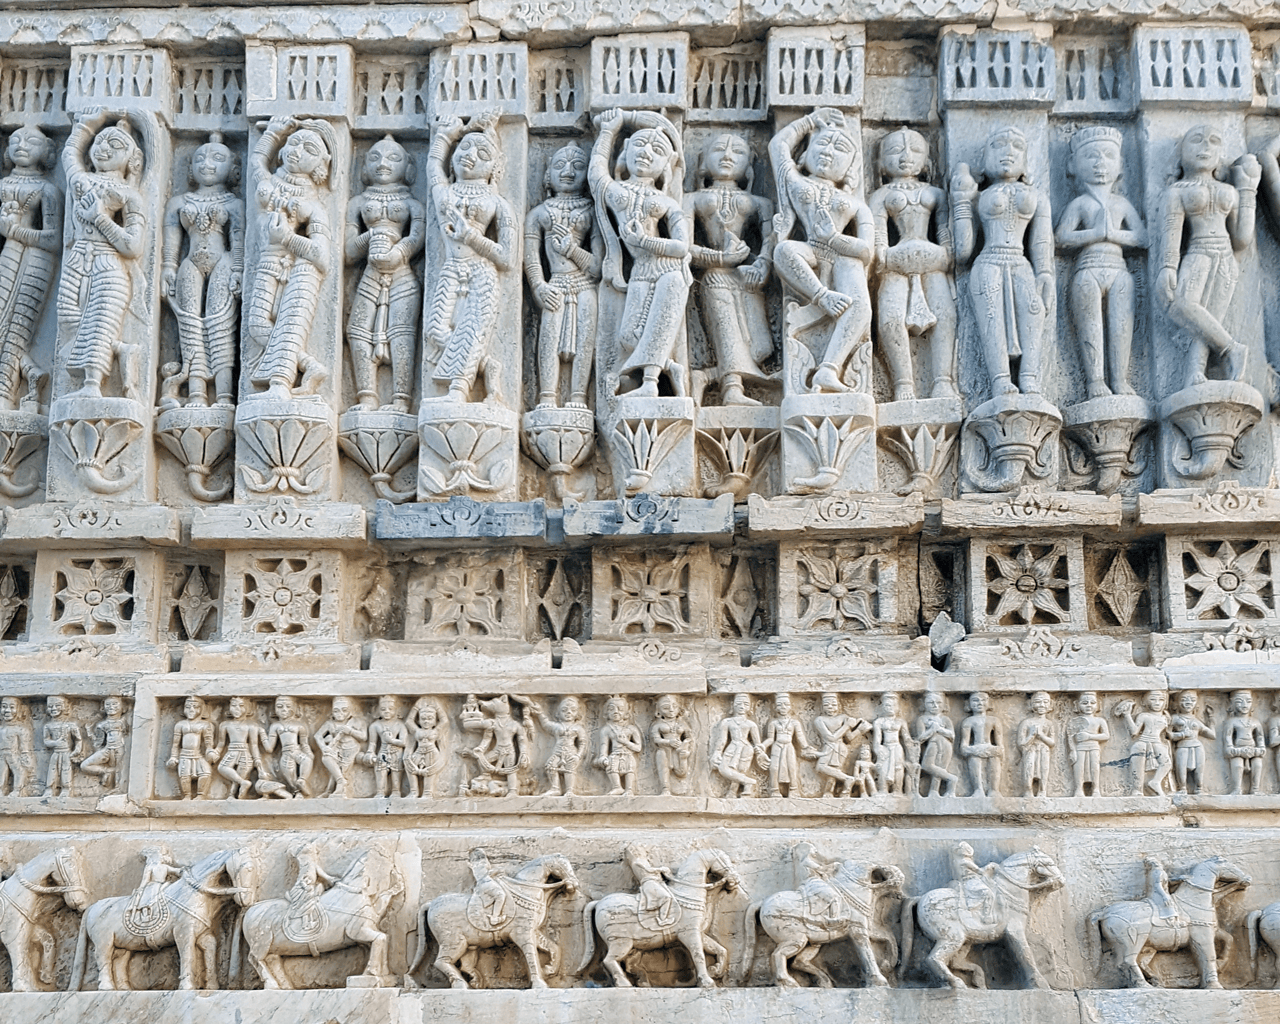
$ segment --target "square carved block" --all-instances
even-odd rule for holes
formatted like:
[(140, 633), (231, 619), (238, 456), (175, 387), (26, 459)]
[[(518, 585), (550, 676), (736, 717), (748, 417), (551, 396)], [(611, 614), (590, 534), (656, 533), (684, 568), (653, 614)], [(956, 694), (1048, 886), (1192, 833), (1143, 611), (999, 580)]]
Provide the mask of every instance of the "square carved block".
[(1056, 87), (1055, 55), (1052, 43), (1027, 30), (1011, 31), (979, 30), (973, 33), (948, 32), (941, 38), (939, 71), (941, 104), (948, 107), (986, 105), (1047, 107), (1054, 103)]
[(780, 543), (778, 555), (778, 632), (782, 635), (828, 635), (834, 633), (888, 633), (898, 631), (898, 563), (897, 538), (886, 540), (851, 541), (821, 544)]
[(1133, 32), (1133, 47), (1139, 103), (1144, 106), (1159, 104), (1234, 106), (1250, 106), (1253, 95), (1253, 50), (1249, 33), (1242, 24), (1208, 25), (1140, 26)]
[(356, 89), (353, 127), (357, 130), (412, 132), (425, 134), (427, 129), (430, 85), (430, 67), (428, 58), (410, 58), (402, 56), (362, 58), (357, 62), (355, 76)]
[(716, 570), (708, 544), (689, 544), (663, 549), (634, 549), (627, 547), (596, 547), (593, 551), (593, 599), (592, 632), (594, 639), (622, 639), (653, 635), (671, 637), (706, 637), (712, 627), (711, 607), (715, 584)]
[(695, 49), (690, 55), (689, 96), (686, 118), (690, 121), (737, 122), (763, 121), (767, 117), (766, 90), (766, 55), (762, 46), (756, 42), (720, 48)]
[(0, 123), (9, 128), (31, 123), (43, 129), (63, 129), (67, 126), (66, 99), (70, 62), (53, 58), (39, 58), (31, 60), (6, 59), (0, 67)]
[(1060, 37), (1055, 39), (1057, 87), (1054, 109), (1056, 113), (1124, 113), (1133, 109), (1135, 95), (1132, 53), (1126, 39), (1116, 36), (1089, 36)]
[(833, 106), (848, 110), (860, 108), (863, 100), (865, 69), (865, 29), (859, 25), (832, 25), (823, 27), (783, 27), (771, 29), (768, 36), (767, 72), (768, 102), (771, 107), (809, 108), (815, 106)]
[(343, 555), (334, 551), (269, 550), (265, 551), (235, 551), (227, 553), (223, 590), (222, 634), (224, 639), (252, 640), (259, 643), (273, 638), (298, 641), (343, 639), (342, 586), (345, 568)]
[(1277, 573), (1280, 569), (1280, 540), (1268, 537), (1257, 538), (1237, 537), (1209, 539), (1171, 534), (1166, 539), (1165, 575), (1170, 629), (1214, 630), (1225, 627), (1234, 620), (1253, 625), (1274, 625), (1280, 622), (1280, 611), (1277, 607)]
[(437, 555), (423, 554), (416, 557), (420, 567), (411, 572), (407, 586), (405, 625), (405, 640), (450, 641), (468, 638), (520, 638), (524, 632), (523, 592), (524, 553), (519, 550), (496, 550)]
[(590, 53), (587, 47), (537, 50), (529, 54), (529, 120), (533, 129), (553, 129), (585, 126), (589, 107), (588, 88)]
[[(155, 643), (157, 639), (164, 560), (162, 554), (146, 550), (119, 549), (106, 551), (42, 551), (37, 555), (30, 611), (30, 636), (33, 641), (64, 642), (84, 637), (95, 643)], [(3, 587), (0, 581), (0, 601), (3, 597)]]
[(72, 46), (66, 101), (67, 111), (78, 111), (100, 106), (117, 110), (136, 110), (152, 112), (171, 123), (173, 112), (173, 84), (170, 52), (165, 48), (113, 45)]
[(177, 62), (174, 68), (174, 128), (206, 132), (219, 131), (247, 131), (245, 79), (245, 62), (241, 59), (228, 57), (209, 60), (184, 60)]
[(526, 44), (517, 42), (457, 44), (449, 48), (434, 51), (431, 62), (430, 107), (432, 116), (468, 118), (496, 109), (505, 117), (527, 117), (529, 112), (529, 56)]
[(970, 541), (969, 572), (969, 625), (972, 632), (1024, 631), (1031, 626), (1043, 626), (1058, 630), (1080, 631), (1088, 628), (1082, 539), (1077, 537), (1026, 538), (983, 538)]
[(687, 33), (631, 34), (593, 38), (591, 45), (591, 102), (593, 109), (624, 108), (684, 108), (687, 101), (686, 77), (689, 60), (689, 39)]
[(251, 119), (284, 115), (350, 118), (354, 93), (354, 61), (352, 48), (346, 44), (279, 45), (251, 42), (246, 47), (247, 111)]

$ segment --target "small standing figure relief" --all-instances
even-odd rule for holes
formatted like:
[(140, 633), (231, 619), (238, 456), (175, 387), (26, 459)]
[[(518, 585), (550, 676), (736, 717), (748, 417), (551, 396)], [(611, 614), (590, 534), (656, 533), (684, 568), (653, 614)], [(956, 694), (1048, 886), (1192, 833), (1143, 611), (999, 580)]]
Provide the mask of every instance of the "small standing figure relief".
[[(782, 128), (769, 144), (780, 210), (775, 220), (776, 242), (774, 257), (776, 270), (784, 282), (834, 321), (824, 352), (806, 386), (814, 393), (850, 392), (848, 369), (853, 353), (870, 340), (872, 312), (867, 276), (874, 255), (875, 223), (870, 209), (857, 194), (862, 173), (859, 146), (848, 130), (843, 113), (835, 108), (820, 108)], [(805, 241), (790, 238), (797, 221), (804, 230)], [(806, 149), (798, 163), (793, 152), (804, 141)]]
[(931, 691), (924, 694), (923, 701), (923, 712), (916, 720), (917, 733), (916, 740), (921, 749), (920, 769), (921, 773), (920, 795), (955, 796), (959, 777), (948, 769), (952, 759), (955, 736), (954, 725), (945, 713), (945, 697), (940, 693)]
[(127, 117), (107, 126), (108, 112), (99, 108), (79, 114), (63, 151), (62, 161), (70, 199), (70, 246), (64, 258), (56, 311), (65, 335), (73, 339), (63, 358), (67, 372), (80, 378), (81, 387), (67, 397), (99, 398), (117, 358), (125, 397), (141, 402), (139, 371), (140, 345), (125, 342), (127, 314), (145, 322), (145, 313), (134, 307), (143, 297), (139, 262), (146, 249), (146, 204), (139, 189), (143, 174), (144, 156)]
[[(680, 204), (668, 193), (679, 178), (682, 158), (680, 135), (669, 120), (655, 111), (611, 109), (595, 116), (597, 135), (587, 173), (596, 205), (596, 217), (605, 241), (604, 281), (626, 296), (618, 340), (625, 360), (620, 367), (604, 367), (606, 374), (618, 374), (617, 392), (644, 398), (659, 397), (659, 376), (666, 371), (675, 396), (688, 394), (687, 369), (677, 357), (676, 348), (685, 320), (687, 299), (692, 280), (690, 265), (692, 230)], [(611, 162), (616, 136), (628, 126), (633, 128), (614, 167)], [(622, 245), (633, 259), (629, 278), (623, 278)], [(637, 388), (630, 389), (635, 374), (641, 377)]]
[(863, 744), (859, 749), (856, 756), (851, 777), (852, 781), (849, 795), (874, 796), (878, 795), (877, 772), (873, 754), (869, 745)]
[[(869, 203), (875, 224), (875, 249), (880, 281), (877, 289), (878, 341), (892, 381), (894, 402), (916, 399), (911, 338), (929, 336), (930, 398), (958, 399), (955, 381), (955, 355), (957, 320), (955, 287), (951, 274), (954, 262), (950, 219), (945, 190), (928, 182), (929, 144), (922, 134), (904, 127), (885, 136), (879, 146), (879, 171), (885, 183), (873, 193)], [(897, 240), (890, 246), (890, 225)]]
[(762, 744), (769, 756), (766, 786), (766, 796), (773, 797), (781, 796), (788, 797), (801, 795), (798, 756), (811, 760), (817, 760), (818, 751), (809, 745), (802, 723), (793, 714), (791, 696), (785, 693), (778, 693), (774, 699), (774, 714), (767, 723)]
[(369, 727), (363, 719), (355, 715), (350, 698), (343, 696), (333, 697), (330, 717), (315, 731), (314, 740), (320, 754), (321, 763), (329, 775), (329, 781), (321, 796), (335, 795), (346, 798), (353, 797), (351, 769), (359, 757), (361, 746), (368, 739)]
[(1004, 727), (999, 718), (988, 713), (990, 702), (987, 693), (973, 692), (966, 705), (971, 714), (960, 723), (960, 754), (965, 759), (972, 789), (970, 795), (980, 797), (999, 796), (1001, 770), (1004, 753)]
[(585, 409), (594, 354), (598, 317), (598, 290), (604, 253), (603, 239), (594, 214), (594, 202), (587, 190), (588, 155), (574, 142), (556, 151), (548, 164), (543, 185), (552, 194), (527, 215), (524, 231), (524, 270), (535, 302), (541, 312), (537, 354), (539, 409), (560, 406), (561, 380), (567, 363), (569, 379), (568, 407)]
[(640, 729), (631, 721), (629, 704), (624, 697), (615, 696), (609, 699), (605, 706), (606, 723), (597, 731), (597, 756), (594, 765), (606, 773), (611, 787), (609, 796), (635, 795), (638, 758), (643, 748), (643, 738)]
[(554, 738), (554, 747), (544, 766), (549, 786), (542, 796), (572, 796), (578, 770), (587, 748), (587, 728), (582, 724), (583, 714), (580, 701), (575, 697), (569, 696), (561, 699), (554, 719), (533, 699), (515, 694), (514, 699), (526, 708), (540, 728)]
[[(823, 693), (821, 700), (821, 714), (814, 718), (813, 724), (818, 740), (817, 746), (816, 771), (823, 779), (822, 797), (852, 796), (855, 784), (863, 783), (856, 772), (853, 776), (844, 771), (850, 743), (872, 731), (873, 723), (841, 712), (841, 699), (837, 693)], [(864, 749), (868, 765), (872, 764), (869, 751)], [(860, 788), (866, 791), (865, 782)]]
[(373, 767), (375, 776), (375, 796), (379, 798), (393, 796), (398, 798), (403, 795), (404, 760), (410, 741), (408, 727), (399, 717), (398, 701), (393, 695), (382, 695), (378, 702), (378, 717), (368, 728), (368, 747), (360, 759), (363, 764)]
[(499, 274), (511, 270), (517, 264), (519, 244), (517, 221), (510, 205), (498, 191), (503, 165), (503, 156), (496, 129), (499, 114), (492, 110), (465, 123), (455, 118), (441, 123), (435, 131), (427, 159), (427, 179), (447, 258), (439, 271), (426, 325), (427, 361), (433, 365), (432, 381), (448, 390), (449, 399), (467, 403), (479, 377), (483, 377), (487, 401), (501, 402), (498, 368), (500, 364), (489, 349), (503, 312), (499, 290)]
[(687, 777), (693, 746), (693, 734), (684, 715), (679, 698), (673, 695), (664, 695), (656, 702), (654, 720), (650, 728), (650, 738), (654, 746), (655, 760), (661, 795), (672, 796), (672, 777), (682, 780)]
[(47, 798), (59, 795), (71, 796), (74, 766), (82, 758), (83, 736), (79, 725), (67, 718), (71, 709), (68, 701), (59, 694), (46, 698), (46, 719), (42, 731), (43, 748), (49, 753), (43, 796)]
[(436, 798), (436, 781), (446, 762), (445, 748), (445, 721), (439, 705), (427, 698), (420, 698), (410, 710), (405, 723), (413, 747), (404, 757), (404, 768), (407, 774), (409, 796), (415, 798)]
[[(1267, 727), (1267, 746), (1275, 750), (1276, 769), (1277, 777), (1280, 778), (1280, 714), (1275, 714), (1269, 719)], [(1272, 710), (1280, 713), (1280, 693), (1273, 697)]]
[[(214, 383), (215, 408), (235, 407), (234, 370), (236, 361), (245, 243), (245, 214), (243, 202), (231, 191), (240, 180), (240, 163), (216, 131), (191, 157), (190, 178), (194, 190), (172, 198), (166, 207), (163, 224), (162, 291), (177, 321), (181, 364), (165, 366), (160, 409), (176, 408), (183, 404), (176, 395), (183, 381), (187, 387), (186, 406), (205, 407), (210, 405), (209, 384)], [(182, 255), (184, 233), (188, 241), (187, 253)]]
[(907, 721), (899, 715), (899, 696), (893, 692), (884, 692), (880, 702), (880, 714), (873, 722), (872, 745), (876, 768), (878, 790), (888, 793), (910, 793), (907, 784), (909, 760), (908, 751), (916, 746)]
[(1195, 714), (1199, 696), (1195, 690), (1182, 690), (1176, 697), (1177, 712), (1171, 716), (1168, 736), (1174, 746), (1174, 771), (1178, 793), (1198, 793), (1202, 790), (1205, 753), (1202, 738), (1213, 740), (1217, 738), (1216, 731), (1213, 725), (1213, 707), (1205, 705), (1205, 720), (1201, 721)]
[[(685, 198), (685, 208), (695, 234), (691, 252), (692, 266), (704, 269), (697, 283), (704, 327), (716, 358), (715, 375), (721, 384), (721, 402), (724, 406), (761, 404), (745, 394), (744, 383), (765, 381), (769, 376), (759, 365), (773, 353), (773, 339), (765, 304), (764, 289), (770, 274), (774, 243), (772, 202), (753, 193), (752, 149), (744, 138), (726, 133), (710, 137), (701, 153), (696, 170), (697, 190)], [(750, 231), (760, 235), (759, 252), (754, 255), (746, 239)]]
[(331, 269), (332, 228), (326, 203), (336, 139), (331, 125), (319, 119), (276, 118), (267, 123), (251, 157), (257, 172), (255, 196), (265, 235), (246, 302), (245, 329), (255, 351), (250, 378), (254, 385), (266, 388), (266, 397), (278, 400), (317, 393), (330, 374), (306, 349), (323, 281)]
[(5, 696), (0, 699), (0, 795), (22, 796), (35, 766), (33, 729), (23, 704), (18, 697)]
[(227, 716), (218, 726), (218, 748), (215, 752), (218, 774), (230, 783), (227, 799), (247, 799), (254, 787), (249, 774), (256, 768), (259, 778), (259, 792), (268, 792), (280, 785), (268, 778), (263, 759), (262, 746), (265, 730), (250, 717), (250, 704), (245, 698), (234, 696), (228, 700)]
[(195, 696), (188, 696), (183, 703), (183, 719), (175, 723), (167, 766), (171, 770), (176, 770), (182, 799), (207, 798), (212, 779), (211, 763), (217, 760), (214, 728), (207, 716), (204, 700)]
[(1052, 707), (1052, 699), (1046, 691), (1037, 691), (1028, 698), (1031, 715), (1019, 723), (1016, 734), (1016, 744), (1021, 756), (1022, 796), (1047, 796), (1047, 782), (1051, 767), (1051, 755), (1057, 741), (1053, 725), (1047, 717)]
[[(1163, 217), (1162, 266), (1153, 290), (1166, 305), (1169, 318), (1190, 333), (1186, 386), (1205, 384), (1211, 352), (1219, 360), (1225, 380), (1242, 381), (1246, 371), (1247, 347), (1233, 338), (1221, 321), (1229, 309), (1240, 274), (1236, 254), (1246, 248), (1254, 239), (1256, 194), (1263, 171), (1255, 155), (1245, 154), (1229, 167), (1231, 183), (1227, 183), (1228, 168), (1224, 161), (1222, 133), (1209, 124), (1190, 128), (1179, 144), (1179, 178), (1167, 185)], [(1263, 159), (1270, 165), (1269, 149)]]
[(1069, 721), (1067, 728), (1067, 748), (1072, 774), (1073, 796), (1079, 797), (1100, 795), (1101, 748), (1110, 738), (1110, 730), (1105, 718), (1098, 715), (1099, 701), (1096, 693), (1086, 690), (1078, 696), (1075, 704), (1076, 716)]
[(750, 716), (752, 701), (748, 694), (736, 694), (733, 699), (731, 715), (718, 721), (712, 732), (710, 744), (710, 763), (712, 770), (729, 782), (728, 797), (755, 797), (758, 781), (751, 772), (753, 760), (761, 769), (768, 770), (769, 757), (762, 743), (759, 727)]
[[(1135, 714), (1135, 701), (1123, 700), (1114, 707), (1113, 714), (1124, 722), (1132, 738), (1129, 754), (1130, 778), (1130, 796), (1142, 796), (1148, 789), (1152, 795), (1164, 795), (1165, 784), (1173, 766), (1167, 739), (1171, 718), (1167, 711), (1167, 693), (1153, 689), (1146, 694), (1143, 702), (1146, 709)], [(1152, 773), (1152, 778), (1147, 781), (1147, 773)]]
[[(40, 409), (41, 388), (49, 374), (31, 358), (32, 341), (53, 280), (57, 258), (62, 248), (63, 195), (49, 173), (57, 161), (54, 143), (33, 125), (17, 128), (8, 140), (7, 156), (14, 170), (0, 181), (0, 236), (5, 240), (0, 251), (0, 409)], [(20, 395), (22, 381), (26, 381), (26, 393)]]
[(1253, 696), (1250, 690), (1236, 690), (1231, 692), (1229, 709), (1231, 714), (1225, 721), (1224, 745), (1231, 776), (1231, 795), (1244, 795), (1244, 774), (1249, 775), (1249, 793), (1259, 793), (1266, 750), (1266, 734), (1262, 723), (1252, 716)]
[(530, 723), (513, 717), (507, 696), (503, 695), (480, 701), (470, 694), (460, 714), (460, 723), (463, 731), (483, 733), (477, 746), (462, 752), (476, 761), (480, 773), (464, 784), (461, 795), (517, 796), (520, 792), (519, 773), (527, 769), (531, 763), (532, 731)]
[(413, 393), (417, 329), (422, 303), (422, 288), (411, 262), (425, 243), (425, 209), (409, 190), (416, 178), (416, 165), (408, 152), (389, 134), (369, 148), (363, 163), (364, 191), (351, 199), (346, 212), (345, 257), (349, 265), (366, 262), (352, 298), (346, 327), (357, 400), (352, 410), (381, 408), (382, 404), (378, 383), (379, 367), (390, 367), (392, 390), (391, 409), (408, 413)]
[(1067, 172), (1076, 179), (1083, 192), (1069, 203), (1057, 224), (1056, 239), (1059, 249), (1079, 250), (1069, 294), (1076, 336), (1081, 349), (1088, 398), (1137, 394), (1129, 383), (1129, 366), (1134, 325), (1135, 285), (1125, 263), (1124, 250), (1146, 248), (1146, 230), (1140, 215), (1126, 197), (1114, 191), (1123, 173), (1122, 133), (1110, 125), (1082, 127), (1071, 138)]
[[(1040, 393), (1041, 346), (1055, 303), (1053, 230), (1048, 196), (1032, 185), (1028, 177), (1026, 137), (1015, 127), (1004, 127), (990, 134), (984, 147), (983, 170), (990, 184), (981, 192), (966, 163), (958, 163), (951, 182), (957, 263), (973, 262), (968, 285), (993, 396)], [(975, 210), (982, 223), (984, 244), (976, 259), (977, 233), (973, 222)], [(1012, 379), (1016, 360), (1017, 383)]]
[(129, 730), (128, 720), (124, 716), (124, 702), (120, 696), (111, 695), (104, 698), (102, 704), (103, 717), (92, 726), (91, 735), (95, 743), (95, 751), (81, 762), (81, 771), (87, 774), (97, 776), (103, 788), (112, 793), (118, 788), (125, 763), (125, 738)]
[(263, 750), (270, 755), (279, 744), (278, 778), (289, 794), (310, 798), (314, 794), (308, 778), (314, 765), (314, 757), (310, 749), (310, 732), (293, 697), (282, 695), (277, 697), (274, 704), (276, 719), (267, 729), (263, 742)]

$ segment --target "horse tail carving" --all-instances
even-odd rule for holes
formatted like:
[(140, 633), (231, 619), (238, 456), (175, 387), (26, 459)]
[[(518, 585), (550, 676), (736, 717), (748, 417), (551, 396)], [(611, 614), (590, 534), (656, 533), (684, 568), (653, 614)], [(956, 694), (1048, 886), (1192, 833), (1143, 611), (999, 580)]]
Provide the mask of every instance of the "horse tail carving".
[(1086, 933), (1086, 958), (1093, 963), (1096, 969), (1101, 967), (1104, 940), (1101, 928), (1101, 921), (1106, 915), (1108, 908), (1104, 907), (1092, 913), (1087, 920)]
[(67, 991), (76, 992), (81, 990), (86, 966), (88, 937), (86, 924), (87, 914), (81, 916), (77, 939), (76, 949)]
[(241, 947), (243, 923), (247, 907), (241, 906), (237, 914), (232, 930), (232, 939), (228, 970), (228, 986), (234, 985), (239, 977), (241, 965)]
[(898, 964), (902, 971), (906, 970), (909, 965), (913, 945), (916, 910), (918, 898), (914, 897), (909, 897), (902, 902), (900, 914), (901, 940)]
[(1262, 910), (1255, 910), (1246, 917), (1246, 932), (1248, 937), (1250, 962), (1252, 976), (1256, 979), (1257, 971), (1257, 961), (1260, 932), (1260, 923), (1262, 916)]
[(594, 911), (599, 901), (594, 900), (587, 903), (583, 911), (583, 924), (585, 936), (584, 949), (584, 955), (580, 965), (574, 973), (579, 976), (585, 971), (594, 956), (595, 948)]
[(406, 973), (406, 979), (417, 970), (426, 954), (427, 940), (429, 932), (428, 925), (428, 912), (430, 904), (428, 902), (423, 904), (419, 912), (418, 931), (418, 946), (417, 951)]

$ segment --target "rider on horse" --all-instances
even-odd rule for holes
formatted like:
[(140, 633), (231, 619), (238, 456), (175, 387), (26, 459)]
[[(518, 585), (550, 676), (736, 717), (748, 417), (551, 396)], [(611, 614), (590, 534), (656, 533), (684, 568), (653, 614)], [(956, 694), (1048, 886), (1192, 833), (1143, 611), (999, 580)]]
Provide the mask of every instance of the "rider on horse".
[(981, 867), (975, 863), (973, 848), (966, 842), (960, 842), (952, 853), (951, 860), (953, 879), (952, 885), (959, 894), (962, 908), (970, 913), (976, 909), (978, 918), (984, 923), (989, 924), (995, 920), (997, 897), (990, 881), (998, 865), (994, 863)]
[(506, 906), (507, 898), (506, 891), (498, 880), (493, 876), (486, 852), (482, 849), (474, 849), (469, 856), (469, 865), (476, 883), (474, 892), (478, 899), (489, 927), (496, 930), (504, 925), (509, 917)]
[(642, 916), (651, 916), (658, 927), (669, 927), (678, 920), (679, 912), (674, 896), (663, 879), (671, 875), (670, 867), (651, 865), (649, 851), (639, 844), (631, 844), (626, 849), (625, 854), (628, 865), (640, 884), (639, 910)]
[(1178, 916), (1178, 909), (1169, 891), (1169, 877), (1160, 861), (1149, 856), (1143, 860), (1147, 890), (1146, 896), (1151, 902), (1159, 918), (1170, 919)]

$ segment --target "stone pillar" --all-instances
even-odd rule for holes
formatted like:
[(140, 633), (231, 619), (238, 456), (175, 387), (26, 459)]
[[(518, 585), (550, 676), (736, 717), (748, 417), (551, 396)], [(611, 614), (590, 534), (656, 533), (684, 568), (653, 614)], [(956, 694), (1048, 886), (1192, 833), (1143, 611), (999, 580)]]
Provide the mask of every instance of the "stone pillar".
[[(152, 438), (160, 298), (158, 288), (162, 212), (171, 156), (168, 129), (173, 117), (170, 52), (153, 46), (73, 46), (66, 109), (76, 117), (62, 158), (67, 187), (64, 233), (66, 244), (56, 301), (58, 328), (50, 422), (50, 457), (47, 493), (51, 501), (101, 500), (140, 502), (156, 501), (156, 457)], [(98, 172), (93, 145), (104, 133), (116, 152), (129, 154), (126, 166)]]
[[(960, 390), (973, 404), (961, 433), (961, 491), (1000, 492), (1030, 486), (1055, 490), (1059, 485), (1059, 439), (1062, 420), (1056, 405), (1056, 375), (1051, 375), (1056, 333), (1036, 276), (1053, 269), (1052, 223), (1048, 194), (1050, 175), (1047, 112), (1055, 97), (1055, 58), (1045, 30), (1030, 27), (1004, 30), (948, 29), (940, 42), (940, 98), (956, 248), (960, 328), (957, 342)], [(958, 199), (957, 183), (963, 174), (969, 188), (1019, 190), (1019, 203), (1034, 201), (1038, 219), (1001, 246), (984, 227), (978, 210), (980, 198), (967, 205)], [(997, 178), (983, 165), (988, 142), (999, 129), (1013, 129), (1012, 146), (1025, 154), (1025, 172), (1019, 179), (1031, 192), (1023, 196), (1016, 182)], [(989, 286), (984, 309), (976, 309), (969, 283), (976, 269), (996, 283)], [(990, 323), (986, 353), (977, 321)], [(1033, 375), (1036, 345), (1039, 351), (1039, 379)], [(1013, 383), (1007, 361), (1018, 366)], [(1030, 253), (1032, 266), (1020, 254)]]
[[(428, 195), (421, 402), (419, 408), (419, 499), (444, 500), (455, 495), (502, 502), (517, 497), (522, 359), (522, 298), (521, 249), (527, 168), (528, 54), (524, 43), (474, 43), (437, 50), (432, 57), (430, 111), (436, 127), (424, 169)], [(492, 172), (484, 179), (455, 178), (455, 155), (465, 146), (464, 161), (491, 160)]]
[[(341, 376), (342, 235), (351, 164), (350, 120), (354, 91), (352, 50), (348, 44), (279, 44), (251, 41), (246, 49), (246, 108), (252, 127), (246, 181), (247, 228), (239, 406), (236, 415), (237, 449), (236, 502), (258, 504), (274, 493), (309, 503), (333, 501), (339, 494), (337, 416)], [(281, 165), (281, 152), (293, 144), (309, 152), (315, 170), (293, 175)]]
[[(1273, 442), (1267, 431), (1252, 429), (1262, 419), (1269, 372), (1264, 340), (1261, 294), (1262, 270), (1251, 234), (1239, 250), (1221, 246), (1207, 257), (1222, 264), (1202, 298), (1235, 344), (1244, 346), (1226, 358), (1196, 356), (1199, 336), (1175, 321), (1160, 284), (1161, 272), (1169, 268), (1185, 276), (1198, 231), (1179, 224), (1177, 239), (1167, 239), (1166, 214), (1181, 211), (1185, 186), (1178, 186), (1181, 142), (1195, 126), (1208, 125), (1220, 150), (1219, 178), (1232, 189), (1243, 182), (1241, 160), (1252, 148), (1245, 134), (1245, 116), (1253, 100), (1252, 45), (1244, 25), (1223, 25), (1139, 26), (1133, 36), (1146, 199), (1145, 212), (1150, 238), (1148, 260), (1153, 376), (1160, 428), (1157, 486), (1165, 487), (1211, 487), (1228, 478), (1252, 486), (1267, 486), (1274, 467)], [(1243, 206), (1252, 210), (1253, 192), (1236, 190)], [(1223, 285), (1222, 272), (1239, 274), (1234, 289)]]

